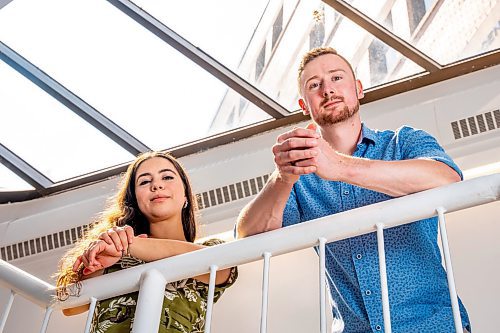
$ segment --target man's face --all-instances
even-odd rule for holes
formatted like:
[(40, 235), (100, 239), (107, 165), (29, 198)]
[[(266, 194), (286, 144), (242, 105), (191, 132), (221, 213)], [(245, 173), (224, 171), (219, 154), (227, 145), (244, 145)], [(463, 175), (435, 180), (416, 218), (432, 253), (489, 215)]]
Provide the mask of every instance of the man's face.
[(310, 114), (312, 118), (318, 125), (323, 126), (332, 125), (347, 120), (359, 111), (359, 99), (364, 96), (361, 84), (354, 76), (348, 64), (339, 56), (332, 54), (326, 54), (318, 57), (313, 60), (306, 65), (300, 79), (300, 84), (303, 100), (299, 102), (305, 114)]

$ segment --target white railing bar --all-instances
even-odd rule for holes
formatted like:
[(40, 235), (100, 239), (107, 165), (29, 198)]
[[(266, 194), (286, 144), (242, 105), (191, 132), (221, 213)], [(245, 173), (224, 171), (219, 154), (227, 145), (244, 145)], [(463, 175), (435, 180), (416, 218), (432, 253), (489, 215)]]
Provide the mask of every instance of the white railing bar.
[(90, 304), (87, 316), (84, 333), (89, 333), (90, 331), (92, 322), (94, 315), (95, 307), (96, 309), (97, 300), (95, 297), (91, 297), (90, 300)]
[(461, 182), (362, 207), (249, 237), (243, 239), (149, 263), (113, 273), (82, 281), (82, 289), (80, 298), (72, 297), (55, 305), (58, 307), (65, 308), (86, 304), (92, 295), (102, 300), (135, 291), (142, 272), (147, 269), (155, 268), (164, 275), (167, 281), (176, 281), (207, 273), (206, 262), (215, 264), (221, 269), (260, 260), (263, 252), (268, 251), (275, 256), (316, 246), (319, 237), (325, 237), (328, 243), (372, 232), (374, 223), (383, 223), (388, 228), (435, 216), (437, 206), (447, 207), (447, 212), (451, 212), (495, 201), (500, 198), (500, 173)]
[(209, 287), (207, 299), (207, 305), (205, 325), (205, 333), (210, 333), (211, 329), (212, 315), (214, 300), (215, 286), (217, 269), (218, 269), (217, 265), (211, 265), (210, 268), (210, 272)]
[(446, 210), (442, 207), (438, 207), (437, 209), (439, 220), (439, 229), (441, 237), (443, 251), (446, 268), (447, 277), (450, 296), (453, 314), (454, 319), (455, 329), (457, 333), (463, 331), (458, 299), (455, 285), (453, 272), (450, 252), (448, 242), (444, 213)]
[(12, 290), (10, 290), (10, 295), (2, 315), (2, 317), (0, 321), (0, 333), (2, 333), (4, 328), (12, 306), (16, 293)]
[(165, 291), (166, 281), (163, 275), (155, 269), (147, 269), (141, 276), (139, 292), (133, 326), (132, 333), (157, 332), (159, 327), (161, 316), (163, 309), (163, 303)]
[(53, 300), (53, 296), (55, 295), (55, 288), (50, 284), (0, 259), (0, 286), (13, 290), (18, 295), (20, 295), (43, 308), (49, 307)]
[(326, 263), (325, 265), (326, 259), (325, 247), (326, 245), (326, 238), (322, 237), (319, 240), (319, 282), (320, 290), (319, 294), (320, 298), (320, 333), (326, 333), (327, 326), (326, 323)]
[[(500, 174), (481, 177), (366, 206), (257, 235), (243, 239), (153, 262), (82, 281), (81, 297), (70, 297), (67, 301), (55, 303), (55, 308), (70, 308), (89, 303), (90, 297), (105, 299), (137, 291), (143, 271), (156, 268), (164, 277), (166, 281), (176, 281), (207, 273), (206, 263), (210, 262), (222, 269), (260, 260), (263, 252), (268, 251), (275, 256), (316, 246), (319, 237), (325, 237), (328, 243), (372, 232), (374, 223), (383, 223), (388, 228), (435, 216), (437, 206), (446, 207), (447, 213), (500, 200)], [(14, 272), (10, 264), (0, 260), (0, 284), (45, 307), (50, 303), (55, 292), (54, 287), (20, 270)], [(27, 283), (25, 278), (19, 280), (19, 276), (29, 276), (33, 284)]]
[(376, 223), (377, 235), (377, 239), (379, 262), (380, 280), (381, 288), (382, 304), (384, 323), (384, 333), (392, 333), (390, 314), (387, 277), (386, 264), (384, 236), (383, 231), (384, 227), (383, 223)]
[(48, 325), (53, 309), (53, 307), (47, 307), (45, 313), (44, 319), (40, 330), (40, 333), (45, 333), (47, 329)]
[(268, 312), (269, 280), (269, 275), (270, 261), (271, 253), (266, 251), (263, 255), (264, 259), (263, 270), (262, 296), (261, 313), (261, 318), (260, 333), (267, 333), (267, 316)]

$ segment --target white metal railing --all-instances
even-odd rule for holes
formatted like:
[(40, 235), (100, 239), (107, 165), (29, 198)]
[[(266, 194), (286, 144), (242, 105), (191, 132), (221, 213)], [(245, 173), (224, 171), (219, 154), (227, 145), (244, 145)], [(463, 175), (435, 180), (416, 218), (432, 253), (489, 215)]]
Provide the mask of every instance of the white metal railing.
[[(383, 238), (383, 229), (389, 228), (438, 215), (456, 329), (461, 332), (460, 314), (458, 308), (444, 220), (444, 212), (451, 212), (495, 201), (500, 199), (500, 173), (457, 183), (325, 217), (213, 247), (149, 263), (106, 275), (83, 281), (80, 297), (71, 297), (64, 302), (52, 302), (55, 290), (53, 286), (20, 270), (4, 261), (0, 261), (0, 284), (11, 290), (11, 295), (0, 321), (0, 333), (7, 318), (14, 296), (18, 294), (47, 309), (41, 332), (44, 332), (52, 310), (68, 308), (90, 303), (95, 306), (97, 299), (105, 299), (140, 290), (133, 332), (152, 332), (159, 324), (161, 301), (165, 284), (170, 281), (175, 281), (210, 272), (210, 277), (206, 332), (210, 332), (211, 314), (216, 270), (260, 260), (264, 257), (263, 292), (261, 320), (261, 332), (266, 332), (269, 259), (271, 255), (275, 256), (320, 245), (320, 324), (321, 332), (326, 332), (325, 306), (324, 244), (376, 231), (379, 246), (382, 298), (385, 332), (391, 332)], [(87, 330), (92, 316), (89, 311)], [(154, 294), (159, 296), (153, 301)]]

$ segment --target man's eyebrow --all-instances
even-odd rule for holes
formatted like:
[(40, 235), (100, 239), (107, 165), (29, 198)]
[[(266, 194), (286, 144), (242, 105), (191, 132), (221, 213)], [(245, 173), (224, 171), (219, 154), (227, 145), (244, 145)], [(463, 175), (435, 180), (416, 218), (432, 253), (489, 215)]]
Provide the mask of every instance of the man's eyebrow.
[[(343, 69), (339, 68), (337, 69), (332, 69), (328, 71), (329, 74), (337, 72), (341, 72), (345, 73), (347, 72)], [(318, 78), (318, 77), (319, 76), (315, 75), (311, 77), (306, 80), (305, 83), (306, 84), (311, 80)]]

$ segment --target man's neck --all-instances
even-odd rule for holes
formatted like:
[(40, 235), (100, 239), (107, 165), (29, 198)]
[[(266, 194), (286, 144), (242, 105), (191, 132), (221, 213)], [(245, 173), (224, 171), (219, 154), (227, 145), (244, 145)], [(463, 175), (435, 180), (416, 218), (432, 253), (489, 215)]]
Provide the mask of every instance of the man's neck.
[(355, 115), (343, 122), (332, 125), (325, 127), (321, 127), (321, 133), (323, 138), (331, 145), (333, 149), (341, 153), (348, 155), (352, 155), (354, 152), (359, 141), (361, 134), (361, 123), (358, 112)]

